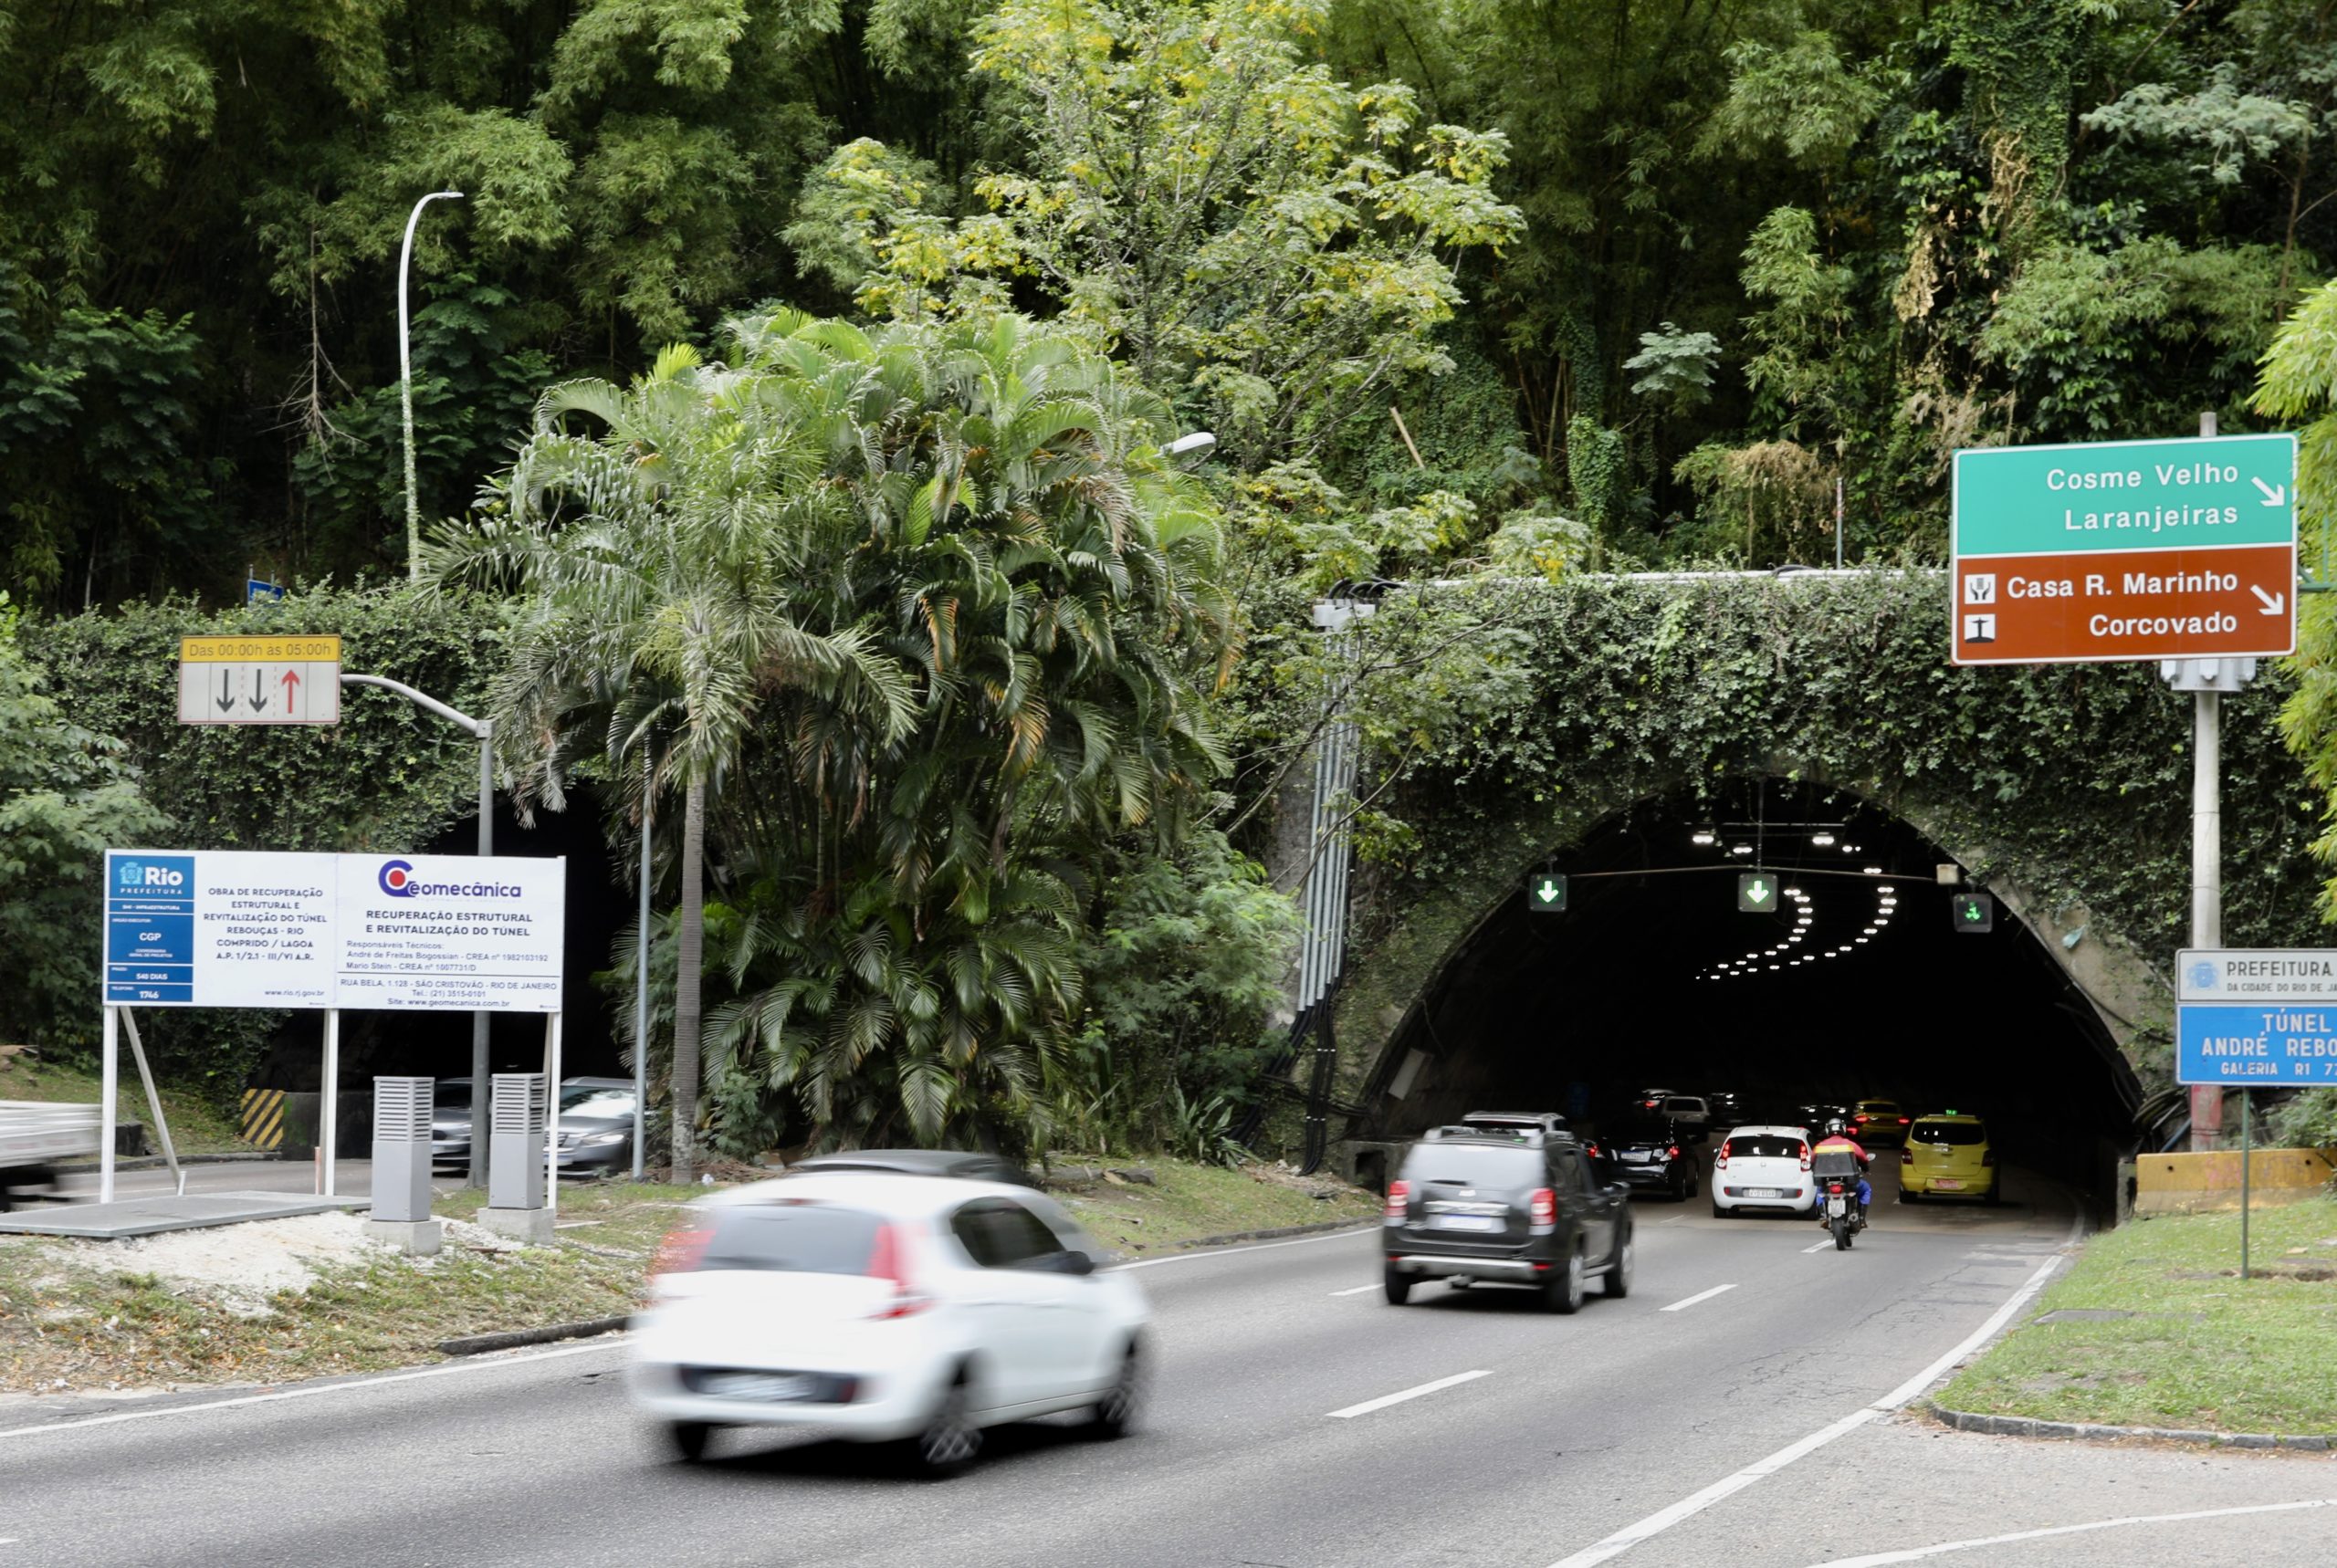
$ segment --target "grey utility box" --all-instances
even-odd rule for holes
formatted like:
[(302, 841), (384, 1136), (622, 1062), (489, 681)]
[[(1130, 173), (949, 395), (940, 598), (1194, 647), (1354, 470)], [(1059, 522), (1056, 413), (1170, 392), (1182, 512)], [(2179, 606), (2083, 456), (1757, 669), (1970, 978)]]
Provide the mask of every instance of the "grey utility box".
[(415, 1222), (429, 1218), (432, 1195), (430, 1184), (434, 1079), (427, 1077), (376, 1077), (373, 1091), (372, 1218), (385, 1222)]
[(489, 1207), (499, 1210), (533, 1210), (544, 1207), (546, 1170), (546, 1076), (540, 1073), (492, 1075), (489, 1161)]

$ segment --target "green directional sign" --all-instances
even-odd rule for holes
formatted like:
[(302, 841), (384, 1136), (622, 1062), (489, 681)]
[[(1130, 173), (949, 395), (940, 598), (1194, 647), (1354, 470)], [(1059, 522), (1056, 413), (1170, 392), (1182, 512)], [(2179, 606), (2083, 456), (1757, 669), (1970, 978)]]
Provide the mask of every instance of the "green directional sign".
[(1778, 907), (1779, 885), (1776, 877), (1762, 873), (1741, 874), (1738, 879), (1738, 908), (1742, 913), (1772, 913)]
[(1954, 454), (1951, 527), (1955, 555), (1980, 556), (2257, 545), (2291, 546), (2296, 538), (2295, 435), (2264, 434), (1965, 450)]
[(1529, 879), (1527, 886), (1527, 902), (1530, 912), (1549, 914), (1562, 913), (1566, 910), (1567, 899), (1567, 878), (1563, 874), (1545, 872), (1536, 873)]

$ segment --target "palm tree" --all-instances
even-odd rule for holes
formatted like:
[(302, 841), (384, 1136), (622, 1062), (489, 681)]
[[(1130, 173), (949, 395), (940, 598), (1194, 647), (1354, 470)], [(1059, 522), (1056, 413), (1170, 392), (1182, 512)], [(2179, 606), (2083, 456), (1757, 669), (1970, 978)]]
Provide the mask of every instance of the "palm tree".
[[(534, 433), (467, 525), (435, 536), (427, 557), (430, 581), (482, 583), (521, 594), (526, 605), (491, 706), (505, 761), (518, 774), (521, 800), (563, 806), (566, 779), (578, 761), (596, 758), (619, 780), (637, 779), (645, 756), (655, 763), (648, 789), (683, 793), (672, 1070), (673, 1166), (678, 1180), (693, 1175), (698, 1112), (705, 848), (708, 801), (733, 780), (742, 745), (774, 693), (802, 693), (878, 737), (898, 737), (914, 717), (909, 683), (863, 627), (807, 630), (795, 614), (804, 544), (833, 501), (819, 486), (818, 424), (778, 416), (785, 406), (758, 396), (759, 375), (702, 363), (694, 350), (672, 347), (629, 389), (594, 379), (557, 385), (540, 402)], [(569, 428), (580, 413), (598, 423), (596, 434)]]

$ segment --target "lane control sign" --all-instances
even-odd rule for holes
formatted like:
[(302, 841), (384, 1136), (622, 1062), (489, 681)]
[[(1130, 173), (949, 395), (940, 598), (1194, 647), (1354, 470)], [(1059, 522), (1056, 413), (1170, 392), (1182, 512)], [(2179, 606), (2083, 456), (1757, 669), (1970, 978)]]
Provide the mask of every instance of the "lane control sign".
[(341, 719), (341, 640), (336, 635), (311, 636), (204, 636), (182, 638), (179, 687), (179, 722), (191, 725), (334, 725)]
[(1529, 879), (1527, 885), (1527, 903), (1529, 910), (1535, 913), (1553, 914), (1565, 913), (1567, 903), (1567, 878), (1561, 873), (1538, 873)]
[(2294, 650), (2296, 612), (2296, 437), (2269, 434), (1965, 450), (1954, 454), (1951, 526), (1951, 651), (1957, 664), (2127, 661), (2281, 655)]
[(1737, 906), (1741, 913), (1772, 913), (1778, 907), (1779, 886), (1776, 877), (1757, 873), (1740, 875), (1738, 879)]

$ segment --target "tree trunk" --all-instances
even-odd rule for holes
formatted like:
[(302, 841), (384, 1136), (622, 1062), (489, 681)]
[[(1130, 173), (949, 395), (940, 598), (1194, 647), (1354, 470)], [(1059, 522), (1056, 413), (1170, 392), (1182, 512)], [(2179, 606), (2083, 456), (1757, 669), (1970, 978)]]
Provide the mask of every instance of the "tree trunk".
[(673, 1110), (672, 1153), (673, 1179), (681, 1183), (696, 1179), (694, 1137), (699, 1093), (703, 927), (703, 861), (706, 808), (704, 783), (694, 779), (686, 787), (685, 809), (671, 1083)]

